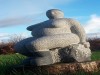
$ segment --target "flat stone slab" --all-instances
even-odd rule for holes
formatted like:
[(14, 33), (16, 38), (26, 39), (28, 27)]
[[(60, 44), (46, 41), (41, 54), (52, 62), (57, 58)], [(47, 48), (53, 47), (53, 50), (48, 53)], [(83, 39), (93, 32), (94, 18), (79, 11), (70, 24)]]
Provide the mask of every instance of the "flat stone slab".
[(47, 73), (46, 72), (49, 74), (63, 74), (72, 73), (81, 72), (79, 71), (84, 72), (88, 72), (86, 73), (90, 72), (88, 73), (96, 72), (100, 70), (100, 61), (89, 61), (91, 62), (87, 62), (77, 63), (78, 62), (72, 63), (59, 63), (51, 65), (39, 66), (22, 66), (24, 65), (14, 68), (15, 69), (18, 71), (23, 71), (23, 69), (26, 70), (33, 70), (31, 71), (36, 72), (37, 70), (38, 74), (40, 70), (42, 74), (43, 73)]

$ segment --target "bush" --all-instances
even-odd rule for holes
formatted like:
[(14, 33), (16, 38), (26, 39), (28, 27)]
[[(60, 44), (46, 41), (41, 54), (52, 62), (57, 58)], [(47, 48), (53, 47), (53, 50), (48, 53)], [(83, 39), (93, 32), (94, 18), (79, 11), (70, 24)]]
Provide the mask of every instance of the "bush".
[(10, 36), (10, 40), (7, 41), (9, 42), (3, 43), (5, 42), (0, 43), (0, 54), (11, 54), (15, 53), (14, 49), (14, 45), (18, 42), (22, 40), (24, 38), (26, 38), (21, 35), (22, 34), (18, 35), (14, 34), (15, 35)]
[(90, 44), (90, 48), (92, 51), (99, 50), (100, 50), (100, 38), (94, 38), (90, 39), (90, 37), (88, 40)]
[(10, 42), (8, 43), (4, 43), (0, 44), (0, 54), (10, 54), (15, 53), (14, 48), (15, 43)]

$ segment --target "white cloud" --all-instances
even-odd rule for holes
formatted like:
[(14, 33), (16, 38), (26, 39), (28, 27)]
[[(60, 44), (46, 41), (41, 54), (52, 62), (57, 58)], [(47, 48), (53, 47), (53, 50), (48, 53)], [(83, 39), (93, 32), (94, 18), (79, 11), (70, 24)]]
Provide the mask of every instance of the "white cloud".
[(90, 16), (90, 20), (88, 21), (87, 22), (84, 26), (86, 33), (96, 33), (100, 32), (100, 16), (98, 16), (95, 14)]
[(11, 40), (17, 39), (21, 38), (19, 39), (23, 38), (21, 39), (26, 38), (27, 38), (31, 36), (28, 32), (21, 32), (19, 33), (14, 34), (4, 33), (0, 33), (0, 43), (3, 42), (7, 42)]
[(0, 33), (0, 38), (5, 37), (10, 35), (7, 33)]
[(5, 39), (9, 39), (9, 34), (7, 33), (0, 33), (0, 43), (4, 41)]
[[(2, 3), (4, 3), (3, 6), (0, 7), (4, 7), (6, 8), (2, 9), (4, 8), (1, 9), (1, 14), (0, 12), (1, 16), (4, 15), (2, 20), (0, 17), (0, 27), (5, 27), (15, 25), (23, 24), (31, 22), (35, 20), (36, 18), (36, 14), (38, 19), (40, 16), (37, 16), (41, 14), (42, 16), (43, 14), (42, 18), (44, 16), (45, 12), (49, 9), (55, 8), (56, 6), (56, 5), (60, 4), (69, 3), (74, 1), (76, 0), (9, 0), (9, 2), (3, 2), (2, 0)], [(33, 19), (32, 17), (28, 18), (30, 17), (25, 17), (27, 16), (33, 16)], [(7, 14), (4, 14), (5, 11)], [(22, 17), (23, 15), (24, 17)], [(6, 6), (5, 5), (6, 3)]]
[[(37, 15), (34, 15), (34, 16), (29, 17), (30, 15), (25, 17), (15, 17), (15, 18), (8, 18), (8, 19), (3, 19), (3, 20), (0, 20), (0, 28), (2, 28), (2, 27), (15, 26), (15, 25), (26, 24), (26, 23), (31, 23), (32, 21), (35, 21), (38, 20), (38, 18), (35, 18)], [(34, 17), (33, 19), (32, 17)], [(35, 19), (34, 18), (35, 18)]]

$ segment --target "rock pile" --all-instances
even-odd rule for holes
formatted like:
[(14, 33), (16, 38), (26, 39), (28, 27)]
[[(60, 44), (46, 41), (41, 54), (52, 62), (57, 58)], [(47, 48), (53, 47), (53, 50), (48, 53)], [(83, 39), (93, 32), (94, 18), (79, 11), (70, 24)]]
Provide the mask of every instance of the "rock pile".
[(21, 41), (16, 44), (15, 47), (16, 52), (20, 53), (29, 57), (32, 57), (30, 58), (29, 58), (24, 62), (28, 61), (32, 65), (38, 65), (36, 66), (47, 65), (52, 64), (60, 62), (75, 62), (73, 61), (82, 62), (91, 60), (91, 52), (89, 48), (90, 47), (88, 42), (86, 42), (86, 36), (85, 32), (83, 28), (80, 24), (80, 23), (75, 20), (68, 18), (64, 18), (64, 16), (63, 12), (57, 9), (50, 9), (52, 10), (48, 10), (46, 14), (49, 19), (49, 20), (27, 27), (27, 30), (31, 31), (33, 37), (28, 38)]

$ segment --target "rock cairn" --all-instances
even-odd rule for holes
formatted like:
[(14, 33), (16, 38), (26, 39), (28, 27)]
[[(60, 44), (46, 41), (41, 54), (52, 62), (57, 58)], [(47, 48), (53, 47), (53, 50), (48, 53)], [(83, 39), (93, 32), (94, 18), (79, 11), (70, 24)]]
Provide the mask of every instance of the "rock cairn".
[(15, 51), (24, 55), (28, 56), (29, 58), (24, 61), (24, 63), (27, 62), (31, 64), (32, 65), (38, 65), (36, 66), (47, 65), (52, 64), (60, 62), (72, 62), (76, 61), (79, 62), (90, 61), (91, 59), (91, 50), (88, 48), (90, 47), (88, 42), (86, 40), (86, 35), (84, 29), (80, 24), (79, 22), (70, 18), (64, 18), (64, 16), (63, 12), (57, 9), (51, 9), (46, 12), (46, 14), (49, 19), (49, 20), (27, 27), (27, 30), (31, 31), (33, 37), (28, 38), (23, 40), (19, 42), (15, 45)]

